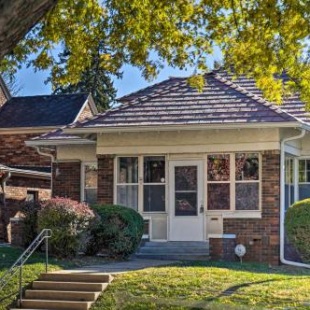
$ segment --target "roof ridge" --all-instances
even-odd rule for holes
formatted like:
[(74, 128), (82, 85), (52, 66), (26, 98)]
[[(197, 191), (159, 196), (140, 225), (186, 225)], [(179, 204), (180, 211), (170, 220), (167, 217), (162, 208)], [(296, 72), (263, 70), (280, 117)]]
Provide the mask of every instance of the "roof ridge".
[(302, 120), (294, 116), (286, 111), (282, 109), (278, 106), (276, 106), (271, 102), (262, 97), (255, 94), (247, 90), (243, 87), (233, 82), (228, 80), (221, 76), (219, 74), (212, 71), (214, 78), (219, 81), (241, 93), (263, 105), (269, 108), (279, 115), (283, 118), (282, 113), (283, 113), (295, 119), (300, 122), (304, 122)]

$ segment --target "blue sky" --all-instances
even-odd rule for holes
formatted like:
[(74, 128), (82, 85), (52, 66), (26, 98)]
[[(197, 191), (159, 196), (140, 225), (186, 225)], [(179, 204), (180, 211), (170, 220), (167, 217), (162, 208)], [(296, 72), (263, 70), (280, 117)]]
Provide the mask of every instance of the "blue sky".
[[(130, 66), (124, 66), (123, 70), (124, 72), (123, 78), (118, 80), (117, 79), (113, 82), (117, 90), (117, 96), (119, 97), (124, 95), (135, 91), (166, 79), (170, 76), (188, 76), (193, 73), (193, 69), (185, 70), (180, 70), (167, 67), (163, 69), (155, 80), (149, 82), (142, 78), (139, 70)], [(34, 72), (32, 68), (23, 67), (16, 75), (17, 79), (17, 83), (22, 87), (18, 95), (21, 96), (35, 95), (50, 94), (52, 91), (50, 84), (44, 84), (44, 82), (48, 76), (48, 71), (42, 71)]]
[[(191, 75), (194, 71), (193, 67), (185, 70), (174, 69), (167, 66), (163, 68), (156, 79), (150, 82), (146, 81), (141, 75), (140, 70), (131, 66), (127, 65), (123, 67), (123, 79), (117, 79), (114, 81), (114, 85), (117, 90), (117, 98), (148, 86), (162, 81), (172, 76), (186, 77)], [(21, 86), (21, 91), (17, 94), (20, 96), (36, 95), (51, 94), (52, 90), (50, 84), (45, 85), (44, 81), (48, 78), (48, 71), (40, 71), (34, 72), (32, 68), (27, 68), (25, 66), (20, 70), (19, 70), (16, 76), (17, 80), (17, 84)], [(218, 61), (221, 60), (221, 54), (219, 48), (214, 48), (214, 54), (208, 57), (208, 64), (212, 65), (214, 59)]]

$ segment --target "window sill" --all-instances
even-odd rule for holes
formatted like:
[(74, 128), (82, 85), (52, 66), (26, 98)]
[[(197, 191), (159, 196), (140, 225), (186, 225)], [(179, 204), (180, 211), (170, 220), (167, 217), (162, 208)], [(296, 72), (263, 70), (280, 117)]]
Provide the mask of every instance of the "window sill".
[(211, 210), (213, 211), (208, 211), (207, 210), (206, 215), (221, 215), (223, 219), (224, 218), (252, 218), (261, 219), (262, 217), (261, 211), (260, 210), (256, 211), (224, 211), (226, 210), (221, 211), (219, 210), (215, 211)]

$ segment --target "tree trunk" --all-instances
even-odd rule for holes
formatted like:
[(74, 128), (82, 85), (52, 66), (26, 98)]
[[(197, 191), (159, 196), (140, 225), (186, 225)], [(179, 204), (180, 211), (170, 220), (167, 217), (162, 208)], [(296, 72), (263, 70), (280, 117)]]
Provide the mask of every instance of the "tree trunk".
[(36, 23), (50, 10), (55, 6), (58, 0), (0, 0), (0, 60), (7, 54), (11, 52), (17, 44)]

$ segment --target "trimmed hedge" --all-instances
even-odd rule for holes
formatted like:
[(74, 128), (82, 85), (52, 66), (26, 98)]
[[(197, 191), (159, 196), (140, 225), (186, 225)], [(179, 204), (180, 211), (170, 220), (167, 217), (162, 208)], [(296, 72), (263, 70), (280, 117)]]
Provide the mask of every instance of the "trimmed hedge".
[(90, 237), (85, 254), (92, 255), (96, 254), (101, 251), (111, 258), (127, 258), (136, 251), (142, 237), (143, 231), (143, 219), (141, 215), (134, 210), (120, 205), (98, 205), (92, 206), (93, 210), (98, 214), (96, 224), (93, 224), (90, 230)]
[(295, 247), (299, 252), (304, 262), (310, 263), (310, 199), (304, 199), (306, 200), (299, 201), (295, 203), (290, 207), (288, 209), (286, 213), (285, 222), (285, 227), (288, 239)]

